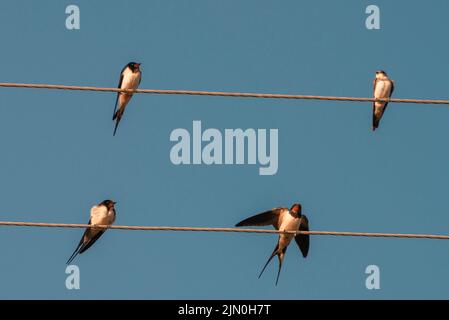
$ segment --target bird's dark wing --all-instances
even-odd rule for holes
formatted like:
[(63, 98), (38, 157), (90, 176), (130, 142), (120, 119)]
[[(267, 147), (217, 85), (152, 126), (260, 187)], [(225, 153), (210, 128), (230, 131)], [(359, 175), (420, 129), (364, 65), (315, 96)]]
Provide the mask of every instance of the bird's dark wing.
[[(309, 235), (304, 235), (300, 234), (295, 236), (295, 240), (298, 246), (302, 253), (303, 257), (307, 257), (307, 256), (309, 249)], [(300, 219), (300, 224), (298, 228), (299, 231), (309, 231), (309, 226), (307, 217), (303, 214)]]
[[(373, 128), (376, 127), (377, 127), (375, 123), (375, 117), (376, 119), (375, 110), (375, 103), (373, 100), (372, 109), (372, 114), (373, 124)], [(375, 99), (375, 90), (377, 82), (377, 77), (375, 80), (374, 78), (373, 85), (373, 96)]]
[[(375, 78), (373, 82), (373, 96), (375, 99), (375, 91), (378, 79), (377, 81), (377, 78)], [(373, 100), (373, 112), (374, 114), (375, 103)]]
[[(86, 235), (89, 232), (90, 228), (86, 229), (81, 238), (80, 242), (79, 242), (77, 247), (73, 253), (72, 254), (70, 258), (68, 259), (67, 264), (70, 264), (73, 260), (80, 252), (80, 251), (82, 248), (84, 243), (84, 239)], [(89, 220), (88, 225), (91, 225), (91, 220)]]
[(82, 245), (82, 238), (80, 242), (70, 257), (67, 261), (66, 264), (69, 265), (77, 255), (79, 252), (80, 248)]
[(87, 242), (83, 244), (79, 251), (80, 254), (84, 252), (92, 246), (101, 236), (105, 231), (106, 230), (101, 230), (93, 237)]
[[(113, 116), (113, 120), (115, 120), (117, 107), (118, 101), (120, 94), (120, 92), (117, 93), (117, 94), (115, 106)], [(118, 86), (119, 90), (121, 88), (123, 80), (123, 73), (127, 66), (125, 66), (122, 70), (120, 76), (120, 78)]]
[[(113, 133), (113, 136), (115, 136), (118, 126), (121, 120), (121, 118), (123, 114), (124, 109), (119, 109), (117, 113), (115, 114), (114, 119), (117, 119), (115, 125)], [(119, 111), (122, 110), (121, 112)]]
[(275, 208), (268, 211), (255, 215), (244, 220), (236, 224), (237, 227), (244, 226), (258, 226), (273, 225), (277, 230), (279, 227), (279, 217), (282, 211), (285, 210), (289, 210), (285, 208)]

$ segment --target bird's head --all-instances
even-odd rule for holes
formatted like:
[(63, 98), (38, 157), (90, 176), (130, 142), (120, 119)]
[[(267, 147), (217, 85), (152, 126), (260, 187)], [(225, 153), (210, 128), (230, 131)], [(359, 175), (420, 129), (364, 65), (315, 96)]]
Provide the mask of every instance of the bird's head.
[(296, 203), (291, 207), (290, 212), (298, 216), (301, 216), (302, 207), (301, 206), (299, 203)]
[(387, 77), (387, 73), (386, 72), (382, 70), (378, 70), (377, 72), (376, 70), (376, 78), (383, 78)]
[(103, 205), (109, 209), (107, 210), (112, 209), (113, 209), (116, 203), (117, 202), (115, 202), (112, 200), (105, 200), (99, 205)]
[(136, 72), (140, 71), (140, 67), (141, 63), (133, 62), (129, 62), (127, 66), (134, 72)]

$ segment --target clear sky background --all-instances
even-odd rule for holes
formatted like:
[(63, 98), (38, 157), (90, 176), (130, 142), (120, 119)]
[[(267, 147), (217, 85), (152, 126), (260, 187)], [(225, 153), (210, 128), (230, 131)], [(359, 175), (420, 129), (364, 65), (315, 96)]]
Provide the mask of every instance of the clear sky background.
[[(248, 216), (273, 207), (301, 202), (314, 230), (449, 234), (449, 107), (391, 103), (376, 133), (371, 132), (371, 103), (270, 100), (214, 97), (135, 95), (129, 105), (116, 137), (112, 137), (115, 93), (102, 93), (0, 88), (0, 220), (73, 223), (88, 223), (90, 207), (108, 197), (118, 201), (116, 224), (229, 227)], [(79, 1), (1, 1), (0, 6), (1, 67), (0, 81), (116, 87), (122, 66), (133, 60), (144, 63), (141, 88), (211, 90), (354, 96), (371, 97), (374, 70), (385, 69), (396, 82), (395, 98), (448, 98), (449, 1), (231, 1)], [(121, 299), (310, 299), (449, 298), (449, 242), (438, 240), (355, 238), (312, 236), (309, 257), (303, 260), (295, 244), (289, 247), (278, 287), (274, 287), (278, 261), (273, 261), (259, 281), (257, 276), (276, 243), (276, 235), (248, 234), (149, 232), (109, 230), (93, 247), (74, 261), (81, 269), (81, 290), (66, 290), (65, 263), (81, 237), (83, 230), (0, 227), (0, 298)], [(279, 170), (275, 176), (258, 176), (258, 165), (174, 166), (169, 159), (171, 131), (177, 128), (191, 129), (193, 120), (201, 120), (204, 128), (279, 128)], [(65, 7), (70, 4), (80, 5), (82, 29), (68, 32), (65, 27)], [(381, 30), (365, 29), (365, 8), (372, 3), (381, 8)], [(365, 268), (372, 263), (380, 267), (381, 290), (365, 289)]]

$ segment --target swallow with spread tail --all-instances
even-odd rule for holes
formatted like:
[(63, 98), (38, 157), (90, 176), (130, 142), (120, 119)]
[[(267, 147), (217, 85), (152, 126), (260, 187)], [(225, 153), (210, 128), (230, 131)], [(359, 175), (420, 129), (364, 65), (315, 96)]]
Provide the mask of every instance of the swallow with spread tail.
[[(285, 231), (309, 231), (309, 226), (307, 217), (302, 212), (302, 208), (300, 204), (294, 204), (291, 209), (280, 207), (269, 210), (246, 219), (236, 224), (237, 227), (244, 226), (259, 226), (272, 225), (276, 230)], [(263, 268), (259, 275), (260, 278), (267, 266), (274, 256), (278, 256), (279, 263), (278, 272), (276, 280), (276, 285), (278, 284), (279, 276), (281, 271), (282, 265), (286, 250), (292, 239), (294, 238), (304, 258), (306, 258), (309, 250), (309, 235), (299, 234), (279, 234), (277, 245)]]

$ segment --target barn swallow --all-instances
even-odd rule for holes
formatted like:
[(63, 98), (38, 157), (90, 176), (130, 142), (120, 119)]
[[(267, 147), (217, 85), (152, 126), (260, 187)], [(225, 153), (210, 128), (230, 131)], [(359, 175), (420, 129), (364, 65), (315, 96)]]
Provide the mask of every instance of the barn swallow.
[[(90, 216), (89, 225), (106, 225), (110, 226), (114, 223), (116, 216), (115, 206), (116, 202), (109, 200), (105, 200), (98, 205), (93, 206), (90, 211)], [(67, 262), (69, 265), (75, 257), (79, 254), (81, 254), (91, 247), (100, 237), (106, 230), (102, 229), (87, 228), (82, 237), (77, 247)]]
[[(373, 84), (373, 90), (374, 98), (390, 98), (394, 90), (394, 81), (389, 79), (385, 71), (379, 70), (381, 71), (376, 71), (376, 75)], [(387, 107), (388, 102), (373, 102), (373, 111), (372, 130), (375, 131), (378, 127), (381, 119)]]
[[(137, 89), (141, 81), (141, 76), (140, 63), (130, 62), (122, 69), (120, 78), (118, 86), (119, 89), (129, 89), (133, 90)], [(119, 92), (117, 95), (116, 101), (113, 118), (116, 122), (113, 135), (115, 135), (118, 125), (120, 122), (126, 107), (132, 97), (132, 93)]]
[[(294, 204), (291, 209), (279, 207), (267, 211), (253, 216), (242, 221), (235, 225), (236, 227), (245, 226), (259, 226), (272, 225), (276, 230), (287, 231), (309, 231), (308, 218), (300, 212), (303, 210), (300, 204)], [(306, 258), (309, 250), (309, 235), (297, 234), (299, 235), (289, 234), (279, 234), (278, 242), (274, 250), (259, 275), (259, 279), (272, 258), (277, 255), (279, 260), (279, 266), (276, 281), (276, 286), (278, 282), (286, 250), (290, 242), (294, 238), (304, 258)]]

